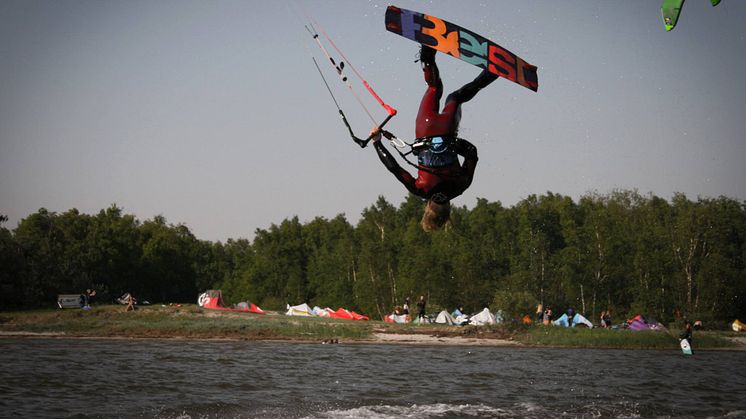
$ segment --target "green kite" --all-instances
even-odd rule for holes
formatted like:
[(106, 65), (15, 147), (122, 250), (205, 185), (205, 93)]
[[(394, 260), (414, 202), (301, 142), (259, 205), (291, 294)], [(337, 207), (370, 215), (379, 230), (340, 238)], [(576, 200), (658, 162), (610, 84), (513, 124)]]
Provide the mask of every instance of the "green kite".
[[(661, 12), (663, 21), (666, 31), (670, 31), (676, 26), (683, 4), (685, 0), (663, 0), (661, 8)], [(721, 0), (710, 0), (713, 7), (718, 5)]]

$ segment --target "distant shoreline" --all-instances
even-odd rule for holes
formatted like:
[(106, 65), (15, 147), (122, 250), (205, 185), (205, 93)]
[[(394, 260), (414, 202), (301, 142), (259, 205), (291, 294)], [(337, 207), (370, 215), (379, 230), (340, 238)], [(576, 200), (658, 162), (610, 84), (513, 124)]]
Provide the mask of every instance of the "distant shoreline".
[[(122, 306), (111, 305), (95, 306), (91, 311), (51, 309), (10, 312), (0, 312), (0, 338), (45, 339), (159, 340), (170, 341), (243, 341), (260, 342), (368, 344), (422, 346), (505, 347), (526, 348), (573, 348), (678, 350), (677, 331), (657, 332), (637, 332), (622, 330), (571, 328), (509, 324), (485, 326), (452, 326), (433, 324), (422, 325), (387, 323), (379, 321), (354, 321), (313, 317), (295, 317), (273, 312), (263, 315), (238, 312), (205, 310), (192, 304), (170, 306), (146, 306), (135, 311), (126, 312)], [(746, 351), (746, 336), (724, 331), (695, 332), (694, 349), (709, 349)]]

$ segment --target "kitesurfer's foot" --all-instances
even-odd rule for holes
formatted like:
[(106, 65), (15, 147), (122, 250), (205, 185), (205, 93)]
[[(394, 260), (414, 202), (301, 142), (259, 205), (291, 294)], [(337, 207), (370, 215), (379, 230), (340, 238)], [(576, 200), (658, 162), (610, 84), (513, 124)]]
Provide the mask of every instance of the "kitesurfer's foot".
[(435, 61), (436, 50), (425, 45), (421, 45), (419, 55), (419, 60), (423, 66), (429, 65), (433, 65)]
[(421, 44), (419, 55), (419, 58), (424, 75), (425, 80), (428, 86), (439, 88), (442, 87), (437, 66), (435, 63), (435, 58), (436, 50)]
[(484, 69), (472, 82), (480, 89), (485, 87), (499, 78), (499, 76)]

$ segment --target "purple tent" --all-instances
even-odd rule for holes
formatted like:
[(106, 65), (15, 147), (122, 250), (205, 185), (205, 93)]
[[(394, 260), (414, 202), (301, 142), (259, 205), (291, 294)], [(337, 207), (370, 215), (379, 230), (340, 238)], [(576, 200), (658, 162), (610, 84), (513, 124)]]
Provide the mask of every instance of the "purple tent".
[(628, 323), (628, 329), (633, 330), (648, 330), (650, 329), (647, 323), (644, 322), (640, 320), (634, 320)]
[(642, 315), (639, 315), (627, 321), (628, 327), (627, 325), (627, 329), (639, 331), (648, 330), (660, 331), (665, 330), (665, 327), (659, 323), (655, 321), (645, 319)]

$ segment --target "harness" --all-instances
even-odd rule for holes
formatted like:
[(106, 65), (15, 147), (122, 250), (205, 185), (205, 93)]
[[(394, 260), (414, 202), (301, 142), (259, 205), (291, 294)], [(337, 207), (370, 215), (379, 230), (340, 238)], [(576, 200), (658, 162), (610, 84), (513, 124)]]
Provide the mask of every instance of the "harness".
[[(413, 143), (408, 143), (398, 138), (387, 131), (381, 131), (405, 162), (411, 166), (423, 171), (440, 176), (449, 177), (455, 176), (439, 173), (429, 168), (443, 167), (448, 166), (458, 161), (456, 152), (452, 149), (459, 138), (450, 136), (431, 136), (416, 138)], [(418, 164), (413, 163), (407, 156), (411, 154), (418, 157)], [(404, 152), (400, 149), (410, 149)]]

